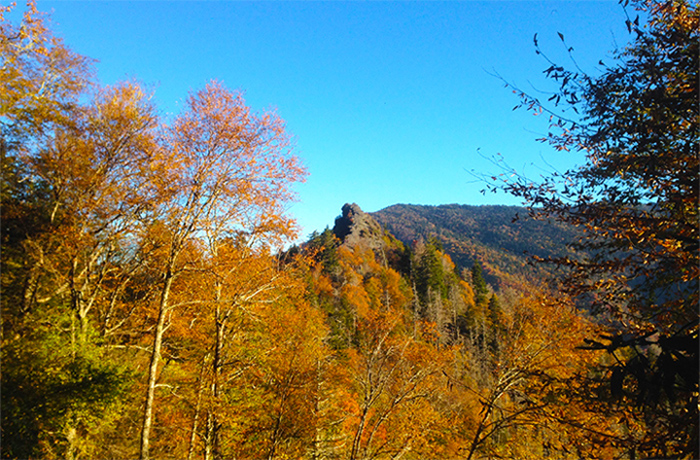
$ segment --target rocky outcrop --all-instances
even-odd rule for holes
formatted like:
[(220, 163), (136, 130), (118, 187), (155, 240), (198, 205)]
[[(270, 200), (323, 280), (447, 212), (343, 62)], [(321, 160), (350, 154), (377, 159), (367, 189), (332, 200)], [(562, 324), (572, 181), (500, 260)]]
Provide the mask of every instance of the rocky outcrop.
[(373, 249), (381, 249), (383, 245), (383, 231), (379, 223), (370, 215), (362, 211), (360, 207), (355, 203), (351, 204), (346, 203), (342, 208), (342, 215), (336, 218), (333, 233), (345, 244), (349, 246), (356, 246), (362, 242)]

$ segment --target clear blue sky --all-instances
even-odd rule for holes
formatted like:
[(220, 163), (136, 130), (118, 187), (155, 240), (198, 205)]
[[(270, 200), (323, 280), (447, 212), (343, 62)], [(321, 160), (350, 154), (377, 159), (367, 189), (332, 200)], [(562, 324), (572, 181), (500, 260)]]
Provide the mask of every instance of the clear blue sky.
[(534, 140), (547, 130), (546, 118), (511, 110), (518, 100), (491, 72), (496, 72), (525, 89), (534, 91), (551, 88), (541, 76), (547, 62), (535, 55), (532, 38), (536, 32), (542, 48), (554, 58), (567, 63), (557, 32), (563, 33), (583, 69), (595, 73), (598, 60), (611, 61), (609, 51), (628, 40), (622, 8), (614, 0), (600, 1), (307, 2), (271, 1), (260, 2), (218, 1), (185, 2), (125, 1), (114, 2), (38, 1), (39, 10), (52, 12), (53, 28), (75, 51), (96, 59), (100, 82), (108, 84), (133, 77), (153, 87), (162, 112), (175, 114), (188, 92), (216, 78), (231, 88), (245, 91), (247, 103), (257, 110), (276, 108), (296, 140), (296, 151), (311, 172), (306, 183), (297, 187), (299, 201), (288, 209), (303, 228), (302, 237), (331, 224), (345, 202), (355, 202), (368, 212), (398, 203), (429, 204), (520, 204), (504, 194), (481, 196), (482, 185), (468, 171), (496, 172), (496, 168), (477, 152), (488, 157), (500, 152), (512, 166), (535, 175), (551, 167), (562, 169), (581, 161), (577, 155), (561, 155)]

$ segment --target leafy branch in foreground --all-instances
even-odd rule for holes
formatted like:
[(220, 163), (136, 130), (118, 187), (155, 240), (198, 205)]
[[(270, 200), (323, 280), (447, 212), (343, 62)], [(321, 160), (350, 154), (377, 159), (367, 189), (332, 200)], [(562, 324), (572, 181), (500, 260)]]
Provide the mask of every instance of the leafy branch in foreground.
[[(563, 279), (563, 288), (591, 311), (607, 319), (610, 335), (586, 343), (585, 348), (607, 350), (613, 357), (607, 370), (611, 392), (627, 404), (643, 407), (646, 427), (630, 446), (641, 454), (660, 457), (698, 458), (698, 282), (700, 275), (698, 202), (698, 73), (699, 11), (696, 3), (681, 1), (634, 1), (634, 7), (648, 17), (647, 25), (639, 26), (639, 19), (627, 20), (628, 29), (636, 35), (630, 45), (616, 53), (616, 65), (605, 66), (600, 76), (586, 75), (574, 64), (574, 71), (547, 60), (551, 66), (543, 72), (559, 86), (546, 103), (516, 88), (523, 107), (535, 113), (549, 113), (550, 129), (543, 141), (560, 151), (582, 152), (587, 160), (583, 166), (561, 173), (555, 173), (536, 182), (510, 169), (495, 178), (490, 190), (501, 189), (528, 202), (533, 217), (553, 218), (584, 230), (584, 236), (572, 245), (593, 255), (583, 260), (552, 258), (547, 260), (569, 269)], [(572, 109), (578, 117), (566, 118), (562, 109)], [(537, 53), (544, 56), (535, 38)]]

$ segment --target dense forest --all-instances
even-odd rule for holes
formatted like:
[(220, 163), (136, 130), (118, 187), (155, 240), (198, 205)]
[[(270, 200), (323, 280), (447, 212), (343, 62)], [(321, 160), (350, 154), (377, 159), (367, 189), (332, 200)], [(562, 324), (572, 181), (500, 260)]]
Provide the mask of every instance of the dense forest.
[[(495, 286), (508, 285), (512, 278), (524, 278), (536, 282), (554, 273), (551, 265), (533, 263), (535, 259), (562, 257), (580, 258), (586, 255), (586, 251), (577, 251), (568, 245), (584, 235), (573, 226), (563, 224), (554, 220), (539, 220), (530, 217), (527, 208), (512, 206), (479, 206), (457, 205), (426, 206), (397, 204), (372, 214), (382, 226), (405, 243), (432, 238), (437, 239), (459, 268), (470, 268), (476, 261), (484, 268), (486, 280)], [(515, 285), (520, 281), (514, 280)]]
[[(240, 94), (215, 81), (191, 92), (179, 116), (161, 120), (148, 91), (135, 80), (104, 87), (95, 79), (92, 61), (72, 51), (48, 28), (46, 19), (30, 1), (19, 25), (5, 19), (12, 7), (0, 7), (0, 114), (2, 166), (2, 300), (1, 455), (3, 459), (458, 459), (698, 458), (698, 66), (698, 7), (687, 2), (636, 2), (649, 21), (628, 20), (635, 39), (598, 78), (553, 65), (545, 73), (560, 86), (547, 105), (516, 89), (524, 108), (551, 114), (552, 130), (545, 141), (560, 149), (582, 149), (589, 163), (578, 169), (536, 183), (509, 170), (486, 184), (525, 199), (528, 208), (394, 206), (371, 215), (348, 203), (335, 221), (294, 247), (295, 222), (285, 211), (306, 171), (293, 149), (283, 121), (273, 112), (254, 113)], [(580, 110), (582, 121), (565, 120), (556, 109), (564, 105)]]

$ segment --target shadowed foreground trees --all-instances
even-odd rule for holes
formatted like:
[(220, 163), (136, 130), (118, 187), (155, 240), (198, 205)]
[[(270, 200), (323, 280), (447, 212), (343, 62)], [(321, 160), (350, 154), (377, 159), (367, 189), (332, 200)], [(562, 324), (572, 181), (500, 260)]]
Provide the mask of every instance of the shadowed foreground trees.
[[(698, 79), (700, 12), (695, 1), (633, 1), (634, 6), (650, 19), (641, 27), (637, 19), (627, 21), (634, 38), (630, 45), (616, 54), (617, 63), (604, 66), (601, 75), (593, 77), (554, 63), (544, 72), (560, 86), (550, 97), (551, 108), (519, 90), (523, 107), (550, 114), (551, 130), (544, 140), (560, 151), (583, 152), (587, 162), (580, 168), (547, 177), (539, 184), (516, 174), (500, 188), (527, 200), (535, 217), (552, 217), (585, 230), (584, 237), (574, 245), (594, 255), (584, 260), (556, 258), (549, 261), (569, 269), (562, 286), (584, 306), (608, 321), (608, 333), (587, 339), (584, 348), (610, 352), (609, 364), (604, 370), (613, 398), (610, 403), (633, 409), (639, 427), (620, 440), (631, 455), (659, 458), (698, 458), (698, 312), (700, 271), (698, 201), (699, 136)], [(561, 107), (577, 113), (578, 117), (569, 120)]]

